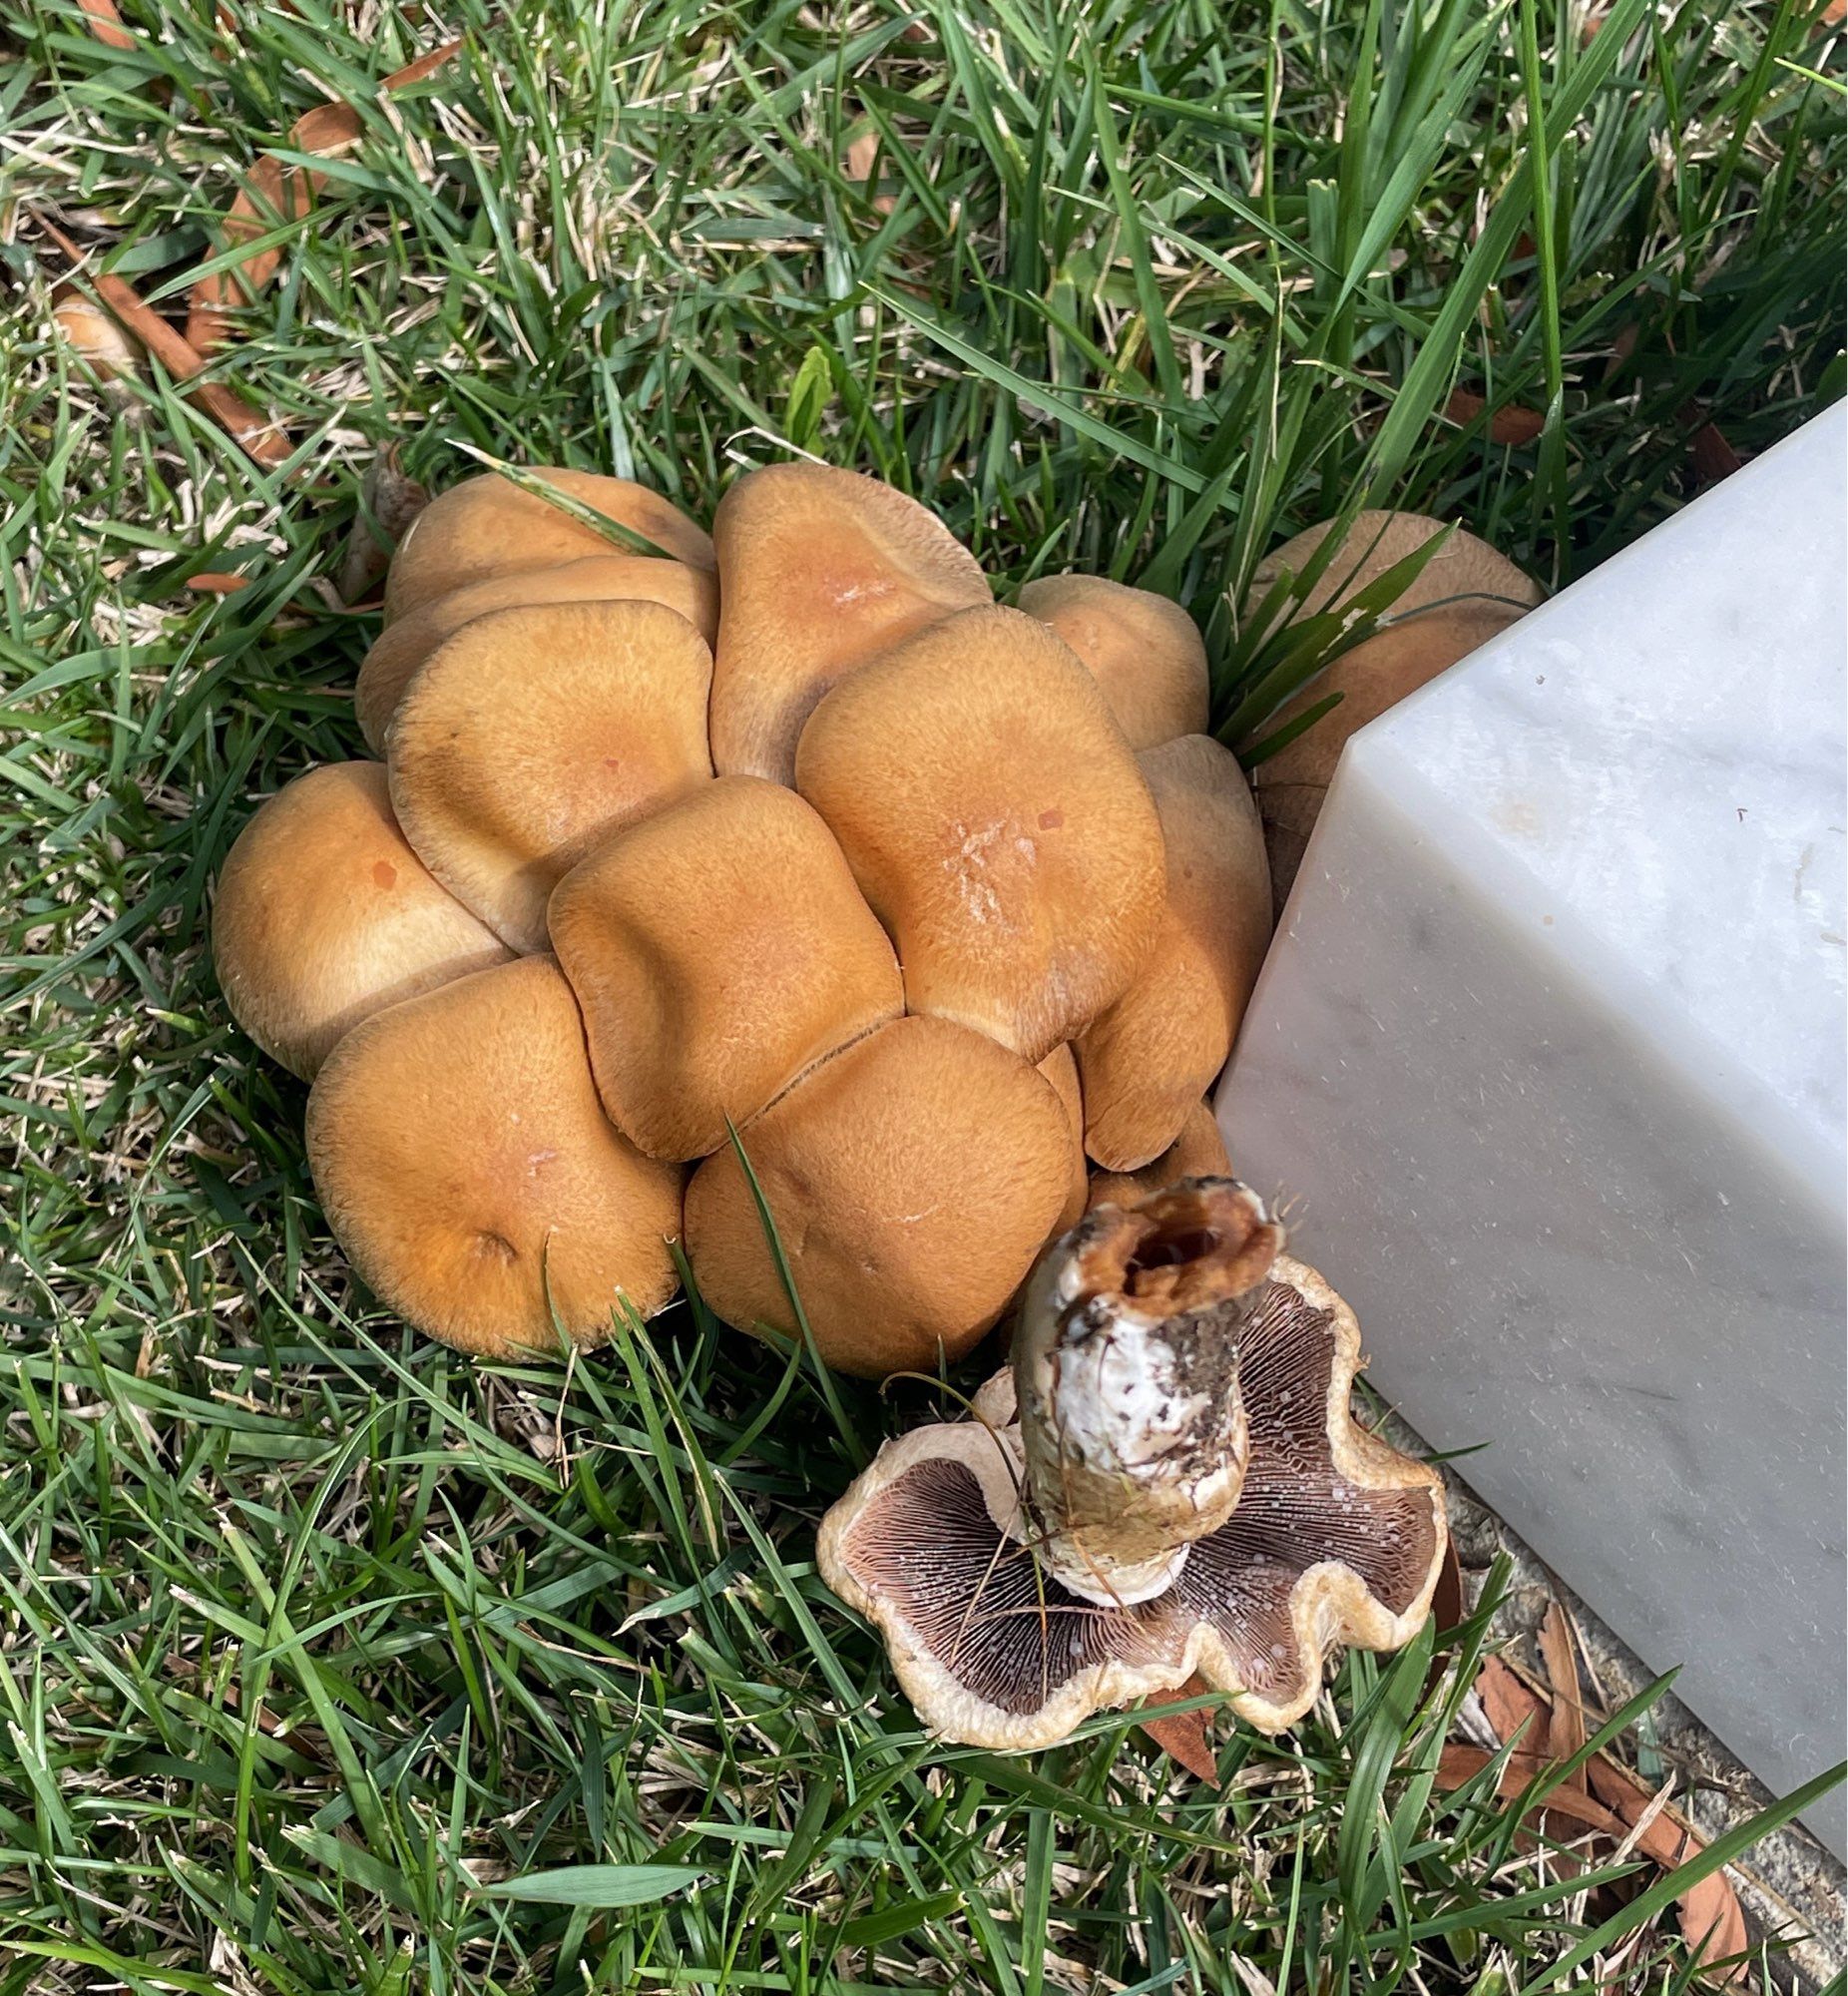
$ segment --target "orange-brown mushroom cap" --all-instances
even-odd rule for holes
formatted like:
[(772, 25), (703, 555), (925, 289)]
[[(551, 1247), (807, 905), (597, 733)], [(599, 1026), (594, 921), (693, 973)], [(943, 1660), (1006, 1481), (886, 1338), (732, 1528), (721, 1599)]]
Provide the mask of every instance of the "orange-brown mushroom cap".
[(1080, 1035), (1075, 1048), (1084, 1091), (1087, 1151), (1101, 1166), (1119, 1172), (1139, 1170), (1173, 1145), (1187, 1117), (1223, 1066), (1268, 946), (1271, 930), (1271, 887), (1260, 822), (1245, 778), (1234, 756), (1212, 738), (1194, 735), (1163, 744), (1138, 758), (1159, 810), (1166, 855), (1166, 904), (1154, 950), (1127, 991)]
[(643, 600), (661, 603), (688, 619), (710, 647), (716, 633), (717, 589), (713, 574), (680, 562), (642, 556), (612, 553), (568, 561), (556, 567), (515, 570), (463, 586), (430, 601), (386, 627), (365, 656), (355, 687), (355, 712), (365, 741), (377, 752), (384, 752), (388, 725), (412, 676), (438, 646), (466, 623), (492, 611), (535, 604), (591, 600)]
[(552, 1311), (575, 1342), (600, 1343), (621, 1304), (647, 1318), (673, 1299), (679, 1278), (666, 1242), (680, 1232), (680, 1170), (642, 1157), (604, 1118), (591, 1075), (577, 1006), (556, 963), (536, 956), (484, 971), (377, 1014), (345, 1037), (323, 1067), (310, 1097), (305, 1136), (314, 1182), (331, 1229), (351, 1263), (380, 1299), (419, 1329), (467, 1351), (496, 1355), (557, 1347)]
[(1087, 1211), (1105, 1204), (1134, 1205), (1186, 1178), (1230, 1177), (1232, 1169), (1221, 1132), (1209, 1101), (1201, 1100), (1190, 1109), (1172, 1146), (1150, 1164), (1132, 1174), (1117, 1174), (1099, 1171), (1091, 1172), (1086, 1205)]
[(1209, 694), (1208, 663), (1199, 631), (1186, 611), (1169, 599), (1098, 576), (1074, 574), (1042, 578), (1024, 586), (1017, 599), (1021, 610), (1048, 624), (1093, 674), (1130, 745), (1139, 751), (1182, 736), (1204, 734), (1208, 724)]
[[(1517, 615), (1543, 601), (1543, 592), (1526, 573), (1484, 541), (1462, 529), (1450, 529), (1449, 538), (1384, 614), (1393, 622), (1434, 606), (1474, 601), (1502, 605)], [(1446, 522), (1428, 515), (1375, 509), (1360, 512), (1315, 584), (1286, 612), (1290, 623), (1345, 605), (1382, 574), (1446, 531)], [(1281, 574), (1302, 575), (1335, 523), (1322, 522), (1300, 532), (1264, 557), (1244, 598), (1245, 615), (1253, 616)]]
[[(551, 567), (584, 558), (628, 551), (601, 532), (492, 471), (466, 479), (437, 496), (415, 520), (394, 554), (385, 585), (384, 613), (387, 624), (461, 587), (512, 571)], [(708, 570), (714, 561), (710, 538), (665, 497), (629, 480), (560, 468), (535, 468), (532, 475), (651, 543), (660, 554)]]
[(606, 839), (554, 888), (549, 907), (551, 940), (585, 1015), (593, 1067), (609, 1117), (648, 1155), (681, 1160), (704, 1156), (727, 1142), (726, 1121), (742, 1126), (811, 1065), (903, 1009), (902, 983), (889, 940), (860, 895), (844, 858), (820, 815), (792, 791), (757, 777), (718, 777)]
[(1094, 679), (1046, 626), (1015, 610), (962, 611), (896, 647), (829, 692), (808, 722), (797, 752), (797, 786), (830, 824), (869, 902), (893, 936), (904, 972), (908, 1006), (985, 1032), (1034, 1062), (1077, 1034), (1128, 988), (1155, 943), (1165, 895), (1161, 827), (1147, 783)]
[(219, 876), (213, 922), (214, 964), (232, 1015), (262, 1050), (297, 1075), (310, 1080), (339, 1039), (372, 1012), (509, 958), (496, 936), (437, 882), (407, 843), (391, 810), (385, 769), (372, 762), (326, 764), (301, 775), (260, 805), (232, 845)]
[(1406, 1644), (1427, 1619), (1447, 1537), (1442, 1487), (1433, 1470), (1398, 1453), (1353, 1421), (1348, 1400), (1359, 1361), (1359, 1331), (1351, 1311), (1312, 1268), (1281, 1257), (1241, 1332), (1238, 1363), (1248, 1448), (1239, 1500), (1226, 1523), (1193, 1544), (1170, 1587), (1131, 1607), (1074, 1595), (1036, 1561), (1018, 1503), (1023, 1453), (1006, 1375), (977, 1396), (988, 1425), (976, 1420), (923, 1427), (890, 1442), (822, 1522), (817, 1561), (828, 1585), (881, 1631), (901, 1685), (929, 1730), (956, 1743), (993, 1748), (1040, 1748), (1065, 1739), (1093, 1713), (1176, 1690), (1196, 1674), (1255, 1729), (1276, 1733), (1300, 1720), (1319, 1694), (1325, 1657), (1337, 1644), (1384, 1651)]
[(1279, 906), (1288, 895), (1345, 745), (1356, 732), (1508, 628), (1523, 612), (1501, 603), (1481, 600), (1426, 610), (1383, 629), (1339, 657), (1264, 725), (1263, 734), (1277, 733), (1318, 702), (1339, 693), (1341, 703), (1252, 769), (1252, 786), (1263, 829), (1275, 899)]
[(713, 529), (722, 593), (711, 708), (711, 748), (718, 773), (744, 773), (792, 783), (797, 742), (805, 720), (828, 688), (867, 659), (951, 612), (990, 602), (990, 588), (977, 563), (934, 514), (894, 488), (856, 473), (800, 462), (747, 473), (727, 491), (717, 510)]
[[(814, 1068), (741, 1131), (740, 1138), (772, 1216), (821, 1358), (836, 1369), (872, 1377), (956, 1361), (1000, 1318), (1045, 1244), (1068, 1194), (1071, 1138), (1064, 1111), (1050, 1082), (994, 1041), (941, 1019), (908, 1017), (882, 1025)], [(687, 1250), (703, 1300), (726, 1322), (747, 1330), (761, 1323), (792, 1336), (797, 1330), (743, 1171), (729, 1146), (699, 1165), (687, 1191)]]
[(704, 724), (711, 660), (704, 642), (686, 619), (658, 603), (631, 601), (539, 604), (489, 613), (463, 626), (432, 653), (405, 692), (388, 737), (392, 799), (406, 836), (433, 873), (513, 947), (529, 952), (547, 947), (546, 904), (555, 883), (612, 829), (711, 778)]

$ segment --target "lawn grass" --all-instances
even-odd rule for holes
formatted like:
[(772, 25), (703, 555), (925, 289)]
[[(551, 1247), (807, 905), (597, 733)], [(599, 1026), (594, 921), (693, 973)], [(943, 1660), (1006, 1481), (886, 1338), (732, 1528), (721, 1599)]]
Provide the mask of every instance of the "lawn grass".
[[(1461, 519), (1554, 585), (1586, 571), (1691, 496), (1716, 451), (1765, 448), (1843, 387), (1841, 39), (1805, 4), (1547, 6), (981, 0), (948, 7), (445, 2), (439, 9), (121, 0), (132, 47), (105, 47), (70, 0), (0, 0), (1, 255), (1, 860), (0, 1996), (43, 1991), (1496, 1991), (1692, 1981), (1672, 1919), (1587, 1937), (1583, 1892), (1491, 1799), (1435, 1793), (1429, 1774), (1484, 1635), (1481, 1618), (1398, 1664), (1352, 1659), (1311, 1720), (1280, 1742), (1222, 1730), (1217, 1793), (1188, 1780), (1121, 1716), (1031, 1759), (939, 1747), (921, 1738), (873, 1643), (813, 1574), (813, 1524), (872, 1446), (934, 1397), (824, 1381), (683, 1308), (569, 1368), (471, 1365), (396, 1325), (357, 1290), (326, 1241), (300, 1155), (302, 1093), (229, 1024), (203, 945), (211, 877), (252, 800), (315, 761), (361, 753), (348, 696), (374, 622), (331, 596), (364, 469), (389, 442), (432, 484), (472, 468), (464, 448), (637, 475), (704, 518), (734, 471), (800, 449), (901, 482), (943, 512), (1006, 588), (1044, 570), (1091, 566), (1182, 597), (1209, 632), (1219, 725), (1245, 748), (1315, 656), (1262, 649), (1231, 609), (1268, 546), (1342, 506), (1391, 502)], [(41, 221), (175, 310), (242, 174), (327, 96), (358, 103), (368, 131), (306, 223), (277, 224), (282, 269), (214, 373), (290, 423), (289, 461), (258, 468), (169, 382), (103, 385), (48, 333), (48, 285), (68, 267)], [(1519, 446), (1444, 414), (1457, 387), (1540, 420)], [(459, 59), (385, 106), (368, 84), (453, 35)], [(201, 596), (188, 579), (231, 570), (242, 591)], [(870, 180), (843, 164), (864, 135), (879, 148)]]

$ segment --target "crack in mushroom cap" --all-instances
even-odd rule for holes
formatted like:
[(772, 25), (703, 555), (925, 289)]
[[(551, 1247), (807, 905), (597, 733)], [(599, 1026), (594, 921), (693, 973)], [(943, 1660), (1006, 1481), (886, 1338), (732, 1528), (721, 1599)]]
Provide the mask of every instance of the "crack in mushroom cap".
[(1106, 1204), (1133, 1205), (1185, 1178), (1234, 1176), (1228, 1153), (1210, 1102), (1201, 1099), (1190, 1110), (1173, 1145), (1151, 1164), (1134, 1173), (1122, 1174), (1094, 1171), (1090, 1176), (1086, 1202), (1087, 1211)]
[(1021, 588), (1018, 608), (1048, 625), (1091, 671), (1132, 748), (1141, 751), (1182, 736), (1204, 734), (1209, 724), (1209, 665), (1199, 631), (1186, 611), (1170, 599), (1099, 576), (1070, 574), (1041, 578)]
[[(395, 551), (385, 581), (384, 618), (387, 625), (453, 590), (511, 571), (552, 567), (579, 559), (625, 552), (608, 537), (499, 474), (491, 471), (462, 481), (435, 497), (414, 521)], [(650, 542), (663, 555), (708, 571), (715, 565), (710, 537), (662, 495), (626, 479), (562, 468), (533, 467), (532, 475)]]
[(385, 627), (363, 660), (354, 689), (355, 712), (365, 741), (375, 752), (384, 753), (390, 720), (417, 670), (445, 639), (474, 619), (497, 610), (537, 604), (591, 600), (656, 601), (689, 619), (710, 648), (716, 632), (717, 592), (713, 574), (681, 562), (646, 556), (612, 553), (565, 562), (555, 567), (516, 570), (491, 576), (450, 591)]
[[(1432, 1468), (1405, 1457), (1354, 1423), (1348, 1397), (1360, 1360), (1357, 1321), (1314, 1269), (1283, 1256), (1257, 1302), (1242, 1342), (1240, 1374), (1250, 1426), (1250, 1455), (1239, 1505), (1224, 1527), (1195, 1543), (1172, 1588), (1132, 1608), (1100, 1607), (1061, 1588), (1022, 1541), (1019, 1430), (964, 1422), (926, 1426), (891, 1442), (824, 1519), (817, 1554), (827, 1585), (882, 1631), (900, 1683), (928, 1729), (959, 1744), (998, 1748), (1037, 1748), (1061, 1742), (1095, 1712), (1175, 1690), (1196, 1672), (1254, 1729), (1277, 1733), (1298, 1721), (1318, 1696), (1326, 1654), (1338, 1644), (1384, 1651), (1407, 1643), (1427, 1617), (1447, 1537), (1441, 1483)], [(1005, 1389), (985, 1402), (992, 1420), (1006, 1404)]]

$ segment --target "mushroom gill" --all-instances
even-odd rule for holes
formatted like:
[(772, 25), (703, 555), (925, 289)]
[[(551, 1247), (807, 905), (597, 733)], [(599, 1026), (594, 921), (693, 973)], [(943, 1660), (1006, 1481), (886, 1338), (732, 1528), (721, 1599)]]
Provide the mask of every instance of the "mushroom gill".
[[(1327, 1653), (1338, 1644), (1383, 1651), (1403, 1646), (1427, 1618), (1447, 1533), (1438, 1476), (1356, 1426), (1348, 1402), (1360, 1358), (1356, 1318), (1313, 1269), (1280, 1255), (1250, 1293), (1238, 1319), (1236, 1371), (1245, 1429), (1242, 1481), (1225, 1521), (1188, 1543), (1167, 1586), (1136, 1602), (1089, 1599), (1052, 1569), (1031, 1431), (1044, 1409), (1015, 1402), (1004, 1374), (977, 1396), (978, 1420), (927, 1426), (890, 1443), (824, 1520), (818, 1550), (822, 1574), (835, 1592), (880, 1628), (901, 1684), (928, 1728), (960, 1744), (1021, 1749), (1057, 1744), (1093, 1713), (1176, 1689), (1196, 1672), (1248, 1724), (1270, 1733), (1292, 1726), (1315, 1702)], [(1048, 1257), (1071, 1268), (1087, 1250), (1083, 1226)], [(1185, 1295), (1191, 1266), (1185, 1254), (1161, 1264), (1173, 1294)], [(1164, 1216), (1149, 1237), (1181, 1248)], [(1155, 1203), (1215, 1186), (1209, 1181), (1175, 1189)]]

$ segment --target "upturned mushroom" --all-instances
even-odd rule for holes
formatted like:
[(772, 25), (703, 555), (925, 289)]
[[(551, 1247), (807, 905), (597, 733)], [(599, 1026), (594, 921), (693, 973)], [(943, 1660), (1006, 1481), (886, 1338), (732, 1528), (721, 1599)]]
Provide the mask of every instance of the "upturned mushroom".
[(995, 1748), (1044, 1747), (1065, 1739), (1092, 1713), (1175, 1690), (1196, 1674), (1252, 1727), (1277, 1733), (1314, 1703), (1333, 1646), (1389, 1650), (1408, 1642), (1427, 1617), (1447, 1534), (1438, 1476), (1357, 1426), (1348, 1401), (1360, 1358), (1355, 1317), (1315, 1271), (1280, 1254), (1280, 1232), (1249, 1191), (1228, 1180), (1192, 1180), (1131, 1209), (1099, 1208), (1062, 1240), (1036, 1275), (1016, 1342), (1016, 1364), (977, 1394), (974, 1419), (919, 1428), (889, 1443), (823, 1521), (817, 1559), (827, 1584), (881, 1631), (901, 1685), (929, 1730), (956, 1743)]
[(219, 876), (212, 927), (215, 966), (231, 1015), (264, 1052), (301, 1078), (311, 1078), (342, 1036), (375, 1011), (509, 958), (511, 952), (430, 874), (405, 839), (391, 810), (386, 771), (374, 762), (325, 764), (292, 780), (258, 807), (231, 847)]
[[(1354, 733), (1510, 626), (1544, 599), (1542, 590), (1523, 572), (1480, 538), (1457, 529), (1383, 616), (1382, 629), (1338, 657), (1261, 726), (1261, 735), (1274, 735), (1333, 694), (1340, 703), (1253, 769), (1252, 783), (1264, 829), (1276, 902), (1286, 899), (1342, 750)], [(1369, 511), (1359, 514), (1317, 582), (1279, 621), (1291, 623), (1344, 605), (1382, 574), (1445, 531), (1444, 522), (1419, 514)], [(1282, 574), (1303, 574), (1333, 523), (1321, 523), (1296, 536), (1265, 558), (1244, 601), (1251, 617)]]
[(1204, 734), (1208, 724), (1209, 692), (1208, 664), (1200, 633), (1184, 609), (1167, 598), (1097, 576), (1073, 574), (1041, 578), (1021, 588), (1018, 608), (1048, 625), (1091, 671), (1132, 748), (1141, 751), (1181, 736)]
[(376, 1014), (345, 1036), (322, 1067), (309, 1100), (305, 1138), (313, 1179), (330, 1227), (350, 1262), (379, 1298), (411, 1324), (468, 1352), (502, 1356), (559, 1345), (553, 1314), (573, 1342), (603, 1342), (623, 1304), (646, 1319), (672, 1301), (679, 1279), (667, 1242), (680, 1233), (682, 1173), (639, 1154), (604, 1118), (586, 1057), (578, 1009), (563, 975), (549, 958), (533, 957), (477, 973)]
[(387, 626), (366, 654), (355, 685), (355, 711), (363, 737), (375, 752), (384, 753), (388, 725), (413, 674), (440, 644), (467, 623), (490, 612), (508, 608), (586, 600), (644, 600), (660, 603), (684, 616), (710, 647), (717, 628), (717, 587), (712, 573), (673, 560), (611, 553), (567, 562), (555, 567), (516, 570), (465, 585), (432, 600)]
[(988, 1034), (1033, 1063), (1079, 1033), (1127, 990), (1155, 943), (1165, 896), (1161, 826), (1147, 783), (1096, 683), (1066, 646), (1039, 622), (1015, 610), (961, 611), (893, 648), (827, 693), (804, 729), (796, 758), (796, 786), (829, 823), (872, 907), (895, 939), (910, 1010), (944, 1017)]
[[(395, 552), (385, 583), (384, 615), (388, 624), (459, 588), (514, 571), (549, 568), (584, 558), (628, 551), (594, 527), (492, 471), (464, 480), (440, 494), (418, 515)], [(710, 538), (665, 497), (629, 480), (562, 468), (534, 468), (535, 477), (638, 536), (658, 553), (707, 571), (715, 565)]]
[(1192, 735), (1163, 744), (1138, 757), (1159, 812), (1166, 856), (1165, 907), (1153, 951), (1128, 990), (1079, 1036), (1075, 1049), (1083, 1087), (1088, 1152), (1106, 1170), (1137, 1171), (1167, 1150), (1225, 1062), (1271, 937), (1271, 887), (1262, 831), (1247, 782), (1233, 754), (1207, 736)]
[(903, 989), (890, 942), (860, 895), (845, 860), (822, 818), (794, 792), (760, 778), (733, 775), (698, 785), (678, 801), (611, 835), (557, 884), (548, 906), (551, 941), (585, 1015), (591, 1061), (607, 1113), (643, 1153), (684, 1161), (709, 1154), (816, 1062), (903, 1010)]
[(1108, 1204), (1134, 1206), (1183, 1179), (1232, 1176), (1231, 1167), (1222, 1135), (1210, 1102), (1202, 1099), (1190, 1109), (1173, 1144), (1157, 1158), (1137, 1172), (1124, 1174), (1096, 1171), (1090, 1174), (1085, 1210)]
[[(839, 1370), (874, 1378), (956, 1362), (1001, 1317), (1051, 1235), (1071, 1186), (1071, 1132), (1056, 1090), (1035, 1068), (984, 1036), (937, 1018), (905, 1017), (877, 1027), (809, 1071), (738, 1133), (772, 1218), (821, 1359)], [(686, 1249), (702, 1298), (722, 1320), (746, 1331), (761, 1325), (790, 1337), (798, 1331), (747, 1179), (729, 1145), (695, 1169), (686, 1200)]]
[(432, 872), (507, 943), (525, 953), (547, 947), (546, 902), (556, 882), (608, 832), (712, 776), (704, 730), (711, 656), (687, 619), (658, 603), (593, 601), (537, 604), (492, 612), (463, 625), (428, 657), (404, 695), (387, 734), (391, 794), (404, 834)]
[(991, 601), (990, 587), (974, 559), (934, 515), (895, 488), (856, 473), (801, 462), (769, 467), (741, 476), (720, 500), (713, 526), (722, 593), (711, 708), (711, 748), (718, 773), (748, 773), (790, 784), (802, 724), (829, 687), (874, 655), (950, 613)]

